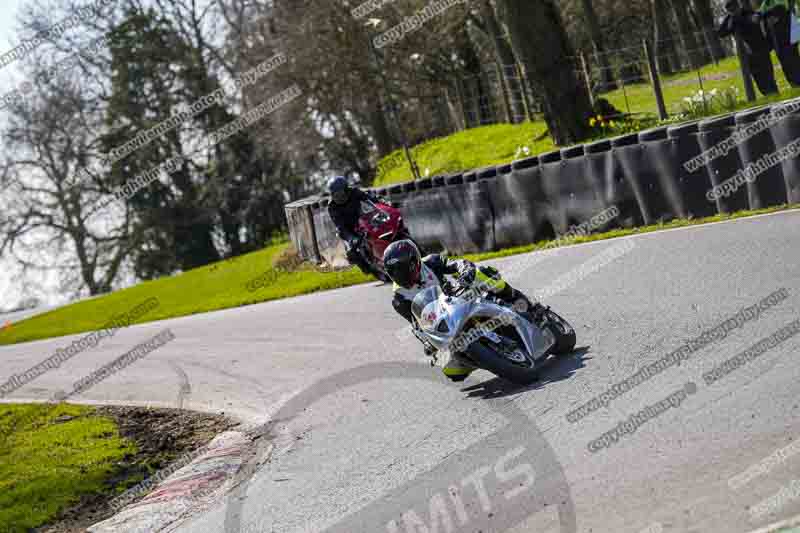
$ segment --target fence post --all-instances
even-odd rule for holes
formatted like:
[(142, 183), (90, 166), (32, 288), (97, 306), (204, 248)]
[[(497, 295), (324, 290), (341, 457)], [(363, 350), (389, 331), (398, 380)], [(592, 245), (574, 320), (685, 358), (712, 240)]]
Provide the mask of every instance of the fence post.
[(592, 108), (594, 108), (595, 104), (590, 74), (588, 68), (584, 52), (582, 50), (580, 53), (580, 57), (582, 68), (583, 73), (585, 80)]
[(668, 116), (665, 105), (661, 88), (659, 74), (657, 69), (654, 55), (648, 39), (643, 39), (643, 41), (645, 52), (647, 58), (648, 68), (657, 104), (659, 117), (662, 121), (669, 117)]
[(470, 128), (469, 118), (466, 106), (467, 105), (462, 85), (462, 80), (459, 78), (455, 78), (455, 86), (463, 121), (464, 127), (462, 131)]
[(755, 93), (750, 69), (748, 59), (742, 52), (742, 44), (738, 35), (734, 35), (734, 42), (741, 69), (746, 96), (748, 102), (753, 102), (755, 99)]

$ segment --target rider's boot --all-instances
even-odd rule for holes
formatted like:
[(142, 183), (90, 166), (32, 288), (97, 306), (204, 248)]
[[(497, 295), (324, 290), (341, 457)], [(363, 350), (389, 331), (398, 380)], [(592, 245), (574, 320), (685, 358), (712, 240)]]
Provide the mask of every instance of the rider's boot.
[(357, 266), (364, 274), (371, 275), (378, 277), (378, 272), (363, 256), (357, 248), (353, 247), (347, 251), (347, 258), (350, 264)]

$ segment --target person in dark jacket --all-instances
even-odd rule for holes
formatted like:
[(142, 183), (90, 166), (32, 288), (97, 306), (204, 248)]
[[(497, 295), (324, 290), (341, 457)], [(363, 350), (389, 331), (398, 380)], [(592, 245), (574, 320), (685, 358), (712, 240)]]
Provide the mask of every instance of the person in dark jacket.
[(736, 35), (743, 48), (742, 55), (748, 63), (753, 78), (760, 92), (764, 95), (779, 93), (770, 54), (772, 47), (771, 41), (766, 38), (762, 30), (760, 16), (748, 7), (741, 6), (737, 0), (728, 0), (725, 5), (727, 15), (721, 19), (718, 31), (719, 37), (726, 37), (730, 35)]
[(764, 0), (759, 9), (762, 29), (770, 41), (777, 55), (786, 79), (792, 87), (800, 86), (800, 56), (798, 52), (797, 45), (790, 42), (790, 18), (794, 5), (794, 0)]
[[(393, 309), (413, 325), (415, 321), (412, 311), (412, 301), (419, 292), (434, 285), (446, 286), (446, 275), (456, 276), (477, 294), (485, 291), (490, 292), (531, 320), (542, 306), (533, 303), (522, 293), (503, 280), (498, 271), (492, 267), (478, 266), (467, 260), (450, 260), (441, 254), (432, 254), (422, 258), (415, 244), (409, 240), (400, 240), (389, 245), (385, 250), (383, 259), (387, 274), (393, 280)], [(443, 368), (443, 373), (453, 381), (462, 381), (476, 368), (457, 353), (451, 353), (449, 359)], [(426, 355), (433, 355), (437, 350), (428, 344), (425, 348)]]
[(350, 186), (345, 176), (337, 176), (328, 181), (328, 188), (331, 198), (328, 208), (328, 214), (336, 227), (338, 236), (344, 241), (347, 260), (353, 265), (357, 266), (366, 274), (377, 275), (377, 272), (363, 255), (361, 251), (361, 243), (363, 236), (359, 233), (357, 228), (361, 210), (361, 201), (368, 201), (389, 203), (372, 194)]

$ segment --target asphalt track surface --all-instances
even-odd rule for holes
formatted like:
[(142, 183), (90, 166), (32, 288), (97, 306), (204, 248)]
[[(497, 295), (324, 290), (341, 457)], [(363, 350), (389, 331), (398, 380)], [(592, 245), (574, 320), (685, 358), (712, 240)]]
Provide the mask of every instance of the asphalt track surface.
[[(572, 322), (579, 336), (576, 352), (547, 366), (538, 384), (520, 390), (480, 371), (461, 384), (449, 384), (424, 362), (417, 340), (394, 336), (403, 323), (390, 307), (390, 287), (375, 283), (296, 298), (130, 327), (6, 397), (6, 401), (42, 400), (163, 329), (170, 328), (177, 339), (81, 395), (79, 401), (174, 406), (233, 414), (256, 426), (271, 419), (233, 494), (178, 528), (183, 532), (333, 532), (564, 531), (637, 533), (641, 531), (745, 532), (800, 513), (800, 497), (785, 498), (774, 511), (756, 518), (747, 510), (800, 478), (800, 453), (734, 490), (728, 481), (800, 436), (800, 365), (796, 364), (800, 335), (792, 337), (711, 385), (701, 375), (800, 316), (800, 211), (790, 212), (574, 246), (553, 251), (490, 261), (503, 272), (536, 258), (537, 263), (511, 278), (515, 286), (528, 294), (626, 240), (636, 246), (545, 301)], [(789, 297), (713, 343), (577, 422), (568, 422), (565, 414), (691, 339), (783, 287)], [(591, 453), (587, 445), (630, 415), (686, 387), (694, 382), (694, 393), (607, 448)], [(0, 348), (3, 378), (32, 366), (72, 340), (65, 338)]]

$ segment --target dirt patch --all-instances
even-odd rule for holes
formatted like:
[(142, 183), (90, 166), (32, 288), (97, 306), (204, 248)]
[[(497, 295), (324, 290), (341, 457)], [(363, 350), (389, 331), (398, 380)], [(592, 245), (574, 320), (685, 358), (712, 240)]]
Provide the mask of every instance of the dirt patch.
[[(36, 533), (72, 533), (85, 532), (87, 527), (115, 515), (109, 504), (113, 497), (167, 466), (184, 454), (206, 445), (218, 434), (235, 427), (239, 424), (222, 415), (215, 415), (175, 409), (107, 406), (95, 409), (98, 414), (114, 419), (122, 436), (135, 442), (138, 452), (125, 457), (119, 464), (114, 477), (108, 480), (108, 486), (104, 494), (83, 497), (80, 502), (62, 512), (56, 522), (32, 530)], [(139, 495), (139, 500), (147, 493)]]
[[(713, 74), (703, 75), (702, 78), (703, 81), (720, 81), (733, 78), (735, 75), (728, 73), (719, 73), (717, 74)], [(675, 80), (664, 83), (663, 85), (666, 86), (687, 85), (698, 84), (697, 78), (687, 79)]]

